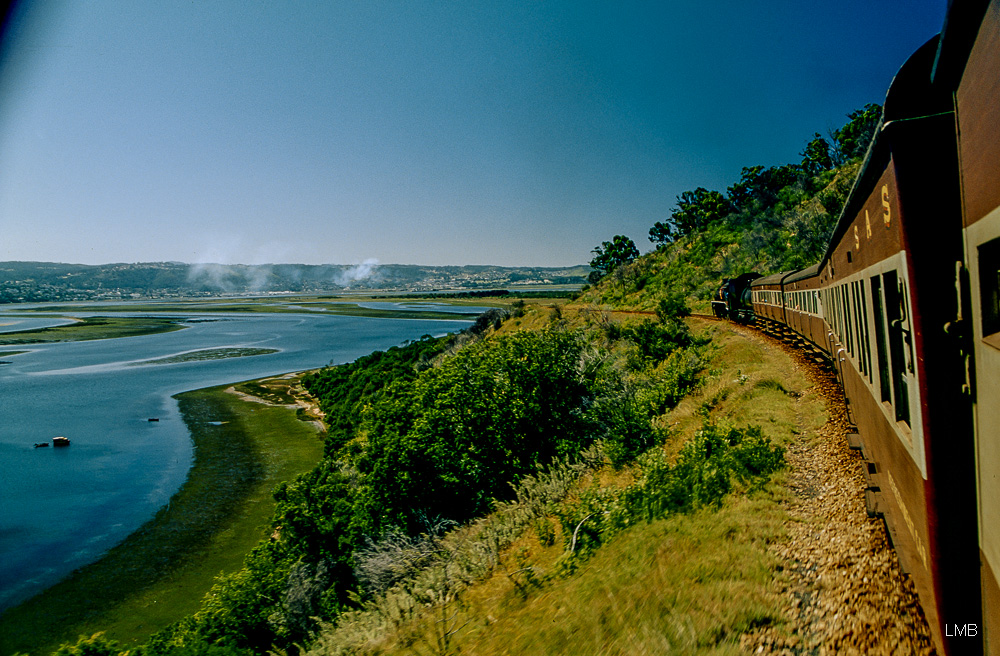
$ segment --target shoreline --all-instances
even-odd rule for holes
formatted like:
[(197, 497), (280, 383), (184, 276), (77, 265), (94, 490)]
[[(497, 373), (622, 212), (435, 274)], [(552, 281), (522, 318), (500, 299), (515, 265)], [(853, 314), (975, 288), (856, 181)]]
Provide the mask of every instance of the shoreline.
[[(278, 483), (310, 470), (323, 455), (322, 433), (312, 421), (301, 421), (295, 408), (227, 391), (239, 386), (283, 377), (279, 376), (194, 390), (175, 395), (194, 446), (194, 460), (183, 485), (152, 518), (95, 562), (77, 570), (58, 583), (0, 615), (0, 656), (20, 651), (30, 654), (47, 654), (81, 635), (101, 631), (127, 648), (139, 644), (155, 632), (196, 611), (220, 572), (239, 569), (246, 554), (265, 536), (275, 507), (271, 491)], [(284, 377), (294, 381), (305, 372), (297, 372)]]

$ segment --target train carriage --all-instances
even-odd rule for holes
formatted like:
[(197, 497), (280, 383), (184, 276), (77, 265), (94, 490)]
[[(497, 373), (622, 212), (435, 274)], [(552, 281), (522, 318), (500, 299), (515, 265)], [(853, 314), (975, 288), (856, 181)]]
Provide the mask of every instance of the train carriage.
[(962, 193), (965, 270), (957, 282), (968, 286), (961, 311), (954, 319), (955, 332), (967, 339), (966, 384), (974, 405), (979, 513), (978, 524), (986, 647), (991, 655), (1000, 655), (1000, 476), (1000, 303), (1000, 2), (993, 1), (984, 10), (978, 2), (956, 5), (949, 14), (949, 21), (942, 36), (943, 45), (935, 71), (935, 82), (953, 89), (959, 139), (959, 170)]
[(782, 286), (786, 297), (786, 319), (790, 327), (798, 334), (808, 340), (808, 346), (828, 351), (828, 336), (821, 313), (819, 272), (820, 265), (818, 264), (787, 276)]
[(786, 325), (785, 310), (785, 301), (783, 293), (783, 280), (795, 271), (784, 272), (758, 278), (751, 283), (751, 291), (752, 305), (757, 325), (766, 330), (776, 327), (782, 327)]
[(911, 574), (936, 641), (948, 653), (977, 652), (980, 636), (956, 636), (957, 628), (981, 624), (976, 519), (975, 463), (969, 397), (962, 392), (961, 343), (943, 329), (958, 313), (954, 263), (962, 261), (960, 198), (951, 100), (944, 88), (933, 86), (931, 73), (938, 46), (936, 39), (919, 50), (899, 72), (885, 100), (883, 122), (822, 266), (829, 284), (826, 293), (837, 310), (831, 328), (848, 365), (842, 369), (844, 386), (865, 452), (877, 476), (873, 484), (905, 569)]
[(985, 652), (1000, 656), (1000, 405), (1000, 192), (1000, 0), (952, 2), (943, 33), (918, 50), (899, 71), (887, 94), (879, 127), (821, 262), (809, 269), (766, 276), (752, 283), (753, 304), (759, 325), (769, 332), (806, 340), (826, 351), (835, 363), (865, 458), (870, 512), (883, 515), (904, 569), (911, 575), (939, 650), (948, 654)]

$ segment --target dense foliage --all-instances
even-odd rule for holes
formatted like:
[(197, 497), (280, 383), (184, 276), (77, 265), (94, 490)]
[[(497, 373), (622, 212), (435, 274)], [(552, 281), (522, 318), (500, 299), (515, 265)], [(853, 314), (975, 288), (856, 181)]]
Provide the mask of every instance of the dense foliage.
[(426, 371), (403, 393), (389, 394), (364, 412), (363, 438), (368, 444), (356, 464), (363, 480), (358, 490), (358, 518), (367, 533), (377, 533), (396, 524), (417, 531), (422, 517), (442, 516), (461, 521), (489, 510), (492, 499), (508, 496), (511, 482), (534, 470), (536, 464), (578, 452), (589, 434), (584, 408), (591, 395), (590, 373), (579, 368), (584, 342), (578, 334), (548, 329), (541, 332), (518, 332), (467, 347), (437, 367)]
[(310, 393), (318, 398), (328, 426), (327, 455), (335, 455), (353, 435), (358, 425), (362, 401), (375, 396), (392, 383), (400, 384), (413, 381), (419, 370), (426, 368), (431, 360), (441, 354), (453, 340), (451, 336), (439, 338), (424, 335), (420, 340), (403, 347), (393, 347), (385, 351), (376, 351), (351, 363), (333, 367), (328, 367), (304, 377), (303, 384)]

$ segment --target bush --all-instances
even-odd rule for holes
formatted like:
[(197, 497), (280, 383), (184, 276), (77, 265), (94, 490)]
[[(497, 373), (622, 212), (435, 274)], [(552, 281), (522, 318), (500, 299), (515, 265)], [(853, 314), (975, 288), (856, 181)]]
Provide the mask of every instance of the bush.
[(665, 360), (642, 371), (623, 374), (607, 365), (598, 377), (595, 398), (588, 413), (605, 443), (605, 451), (612, 465), (619, 469), (665, 437), (653, 427), (653, 420), (676, 406), (699, 381), (698, 375), (704, 366), (703, 348), (695, 347), (672, 350)]
[(676, 512), (687, 512), (704, 506), (719, 506), (725, 496), (739, 483), (751, 489), (762, 485), (772, 473), (782, 467), (784, 462), (784, 450), (772, 445), (758, 427), (724, 428), (706, 421), (702, 428), (682, 449), (675, 464), (671, 465), (662, 449), (655, 449), (643, 455), (637, 463), (641, 476), (637, 483), (621, 491), (594, 487), (584, 492), (575, 504), (564, 504), (555, 511), (561, 524), (567, 552), (557, 565), (563, 575), (573, 573), (579, 560), (615, 535), (640, 519), (651, 521)]
[(420, 516), (438, 516), (463, 521), (487, 511), (495, 499), (510, 498), (509, 484), (534, 471), (537, 464), (577, 454), (587, 441), (591, 431), (584, 410), (592, 394), (581, 366), (583, 343), (581, 334), (552, 329), (538, 332), (517, 332), (467, 346), (437, 367), (423, 372), (410, 388), (387, 402), (376, 402), (366, 412), (362, 430), (368, 443), (357, 464), (362, 480), (357, 496), (356, 511), (364, 533), (377, 534), (396, 524), (411, 532), (420, 531)]
[(784, 449), (771, 445), (770, 439), (763, 435), (759, 427), (751, 426), (744, 429), (725, 428), (706, 421), (702, 428), (682, 449), (673, 467), (665, 467), (662, 461), (653, 461), (645, 474), (642, 499), (637, 499), (645, 508), (647, 518), (654, 518), (671, 511), (688, 511), (701, 506), (719, 505), (736, 481), (745, 484), (759, 484), (784, 464)]
[(65, 644), (61, 645), (53, 654), (53, 656), (117, 656), (119, 652), (118, 644), (115, 641), (107, 640), (102, 632), (98, 632), (89, 637), (81, 636), (75, 645)]

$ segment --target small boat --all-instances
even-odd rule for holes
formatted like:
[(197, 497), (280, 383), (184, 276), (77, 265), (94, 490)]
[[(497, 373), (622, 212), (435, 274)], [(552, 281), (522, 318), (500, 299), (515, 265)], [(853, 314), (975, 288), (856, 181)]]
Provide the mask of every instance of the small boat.
[(159, 418), (153, 417), (149, 418), (148, 417), (148, 422), (159, 422)]
[(70, 445), (70, 441), (68, 438), (59, 436), (59, 437), (52, 437), (52, 443), (54, 447), (62, 447)]
[(48, 447), (50, 443), (46, 442), (41, 442), (43, 443), (36, 443), (34, 444), (34, 448)]

